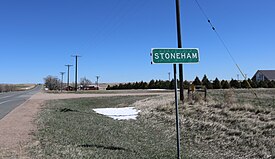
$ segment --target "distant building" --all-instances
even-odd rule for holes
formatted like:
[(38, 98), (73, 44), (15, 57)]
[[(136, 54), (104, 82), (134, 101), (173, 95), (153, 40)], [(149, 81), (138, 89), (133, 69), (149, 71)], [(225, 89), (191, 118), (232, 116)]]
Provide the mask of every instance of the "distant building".
[(85, 85), (80, 85), (79, 89), (82, 90), (99, 90), (99, 87), (98, 87), (94, 85), (89, 85), (83, 86)]
[(272, 81), (273, 79), (275, 82), (275, 70), (258, 70), (252, 78), (252, 80), (257, 81), (263, 81), (268, 80)]
[(71, 86), (68, 86), (64, 88), (64, 90), (71, 91), (75, 90), (75, 88)]

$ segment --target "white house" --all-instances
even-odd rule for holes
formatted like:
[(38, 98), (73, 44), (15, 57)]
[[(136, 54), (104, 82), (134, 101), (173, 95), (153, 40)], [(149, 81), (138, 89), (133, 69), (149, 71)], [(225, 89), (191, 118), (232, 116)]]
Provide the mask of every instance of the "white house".
[(258, 70), (252, 78), (252, 80), (259, 81), (270, 80), (270, 81), (274, 80), (275, 82), (275, 70)]

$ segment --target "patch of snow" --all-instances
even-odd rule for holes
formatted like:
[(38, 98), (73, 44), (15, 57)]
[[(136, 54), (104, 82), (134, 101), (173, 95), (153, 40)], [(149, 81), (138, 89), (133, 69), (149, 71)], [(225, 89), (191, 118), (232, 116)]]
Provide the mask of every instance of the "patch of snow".
[(101, 108), (93, 109), (96, 113), (100, 114), (105, 115), (114, 119), (121, 120), (127, 120), (132, 119), (136, 120), (136, 118), (138, 114), (141, 111), (139, 110), (138, 110), (133, 107), (125, 107), (123, 108)]

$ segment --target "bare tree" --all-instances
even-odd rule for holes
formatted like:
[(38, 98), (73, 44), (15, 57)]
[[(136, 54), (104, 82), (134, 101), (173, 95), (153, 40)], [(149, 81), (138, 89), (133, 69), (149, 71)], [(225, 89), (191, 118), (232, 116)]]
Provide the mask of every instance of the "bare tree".
[(56, 90), (60, 89), (61, 82), (57, 77), (51, 76), (50, 75), (45, 78), (44, 79), (45, 83), (45, 87), (49, 89), (50, 90)]
[(0, 92), (4, 92), (15, 91), (16, 89), (15, 85), (9, 84), (0, 84)]
[(80, 84), (83, 88), (83, 89), (88, 86), (92, 84), (91, 80), (90, 80), (85, 77), (84, 77), (80, 79)]
[(0, 84), (0, 92), (4, 92), (4, 85), (2, 84)]

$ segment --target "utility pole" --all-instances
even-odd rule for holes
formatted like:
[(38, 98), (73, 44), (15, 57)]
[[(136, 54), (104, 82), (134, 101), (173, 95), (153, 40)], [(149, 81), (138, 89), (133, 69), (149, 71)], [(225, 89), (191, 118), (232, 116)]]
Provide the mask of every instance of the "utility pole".
[(72, 55), (72, 57), (75, 57), (75, 93), (77, 90), (77, 71), (78, 61), (78, 57), (82, 57), (78, 55)]
[(97, 80), (97, 87), (99, 90), (99, 82), (98, 84), (99, 78), (101, 76), (96, 76)]
[(239, 82), (239, 74), (237, 74), (237, 79)]
[(169, 78), (168, 78), (170, 82), (170, 75), (172, 73), (168, 72), (168, 76)]
[(69, 75), (70, 67), (74, 65), (68, 65), (70, 64), (66, 65), (64, 65), (68, 67), (67, 70), (67, 87), (69, 90), (69, 80), (70, 76)]
[[(182, 48), (181, 33), (180, 17), (180, 0), (176, 0), (176, 13), (177, 29), (177, 34), (178, 48)], [(183, 64), (179, 64), (179, 72), (180, 88), (180, 100), (183, 101), (184, 101), (184, 94), (183, 79)]]
[(64, 72), (60, 72), (61, 76), (61, 93), (63, 90), (63, 75), (66, 73)]

